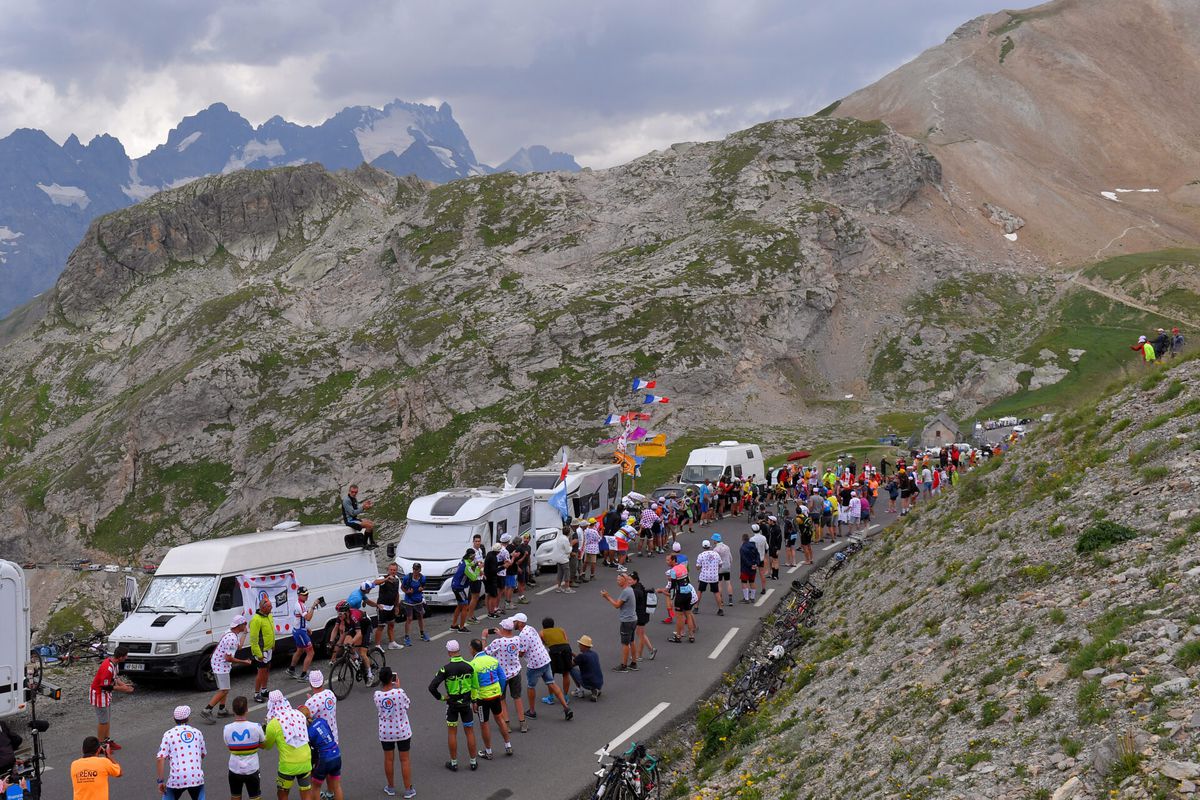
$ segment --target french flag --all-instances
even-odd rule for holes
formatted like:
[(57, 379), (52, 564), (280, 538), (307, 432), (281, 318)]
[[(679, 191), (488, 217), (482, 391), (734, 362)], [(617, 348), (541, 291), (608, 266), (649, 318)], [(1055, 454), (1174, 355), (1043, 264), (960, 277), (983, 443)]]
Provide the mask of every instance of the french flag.
[(612, 425), (623, 424), (623, 419), (619, 416), (615, 414), (610, 414), (605, 418), (604, 423), (606, 425)]
[(636, 393), (636, 392), (647, 389), (652, 389), (656, 388), (657, 380), (647, 381), (638, 378), (634, 378), (632, 384), (632, 391)]
[(648, 394), (644, 397), (643, 404), (665, 404), (669, 403), (669, 398), (663, 396), (659, 396), (651, 394)]

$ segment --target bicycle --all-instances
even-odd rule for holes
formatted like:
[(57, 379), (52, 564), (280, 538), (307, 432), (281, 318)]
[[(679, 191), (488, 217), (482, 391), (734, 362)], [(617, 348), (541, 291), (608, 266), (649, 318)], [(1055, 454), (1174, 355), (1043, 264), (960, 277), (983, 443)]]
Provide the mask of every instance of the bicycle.
[(634, 743), (623, 755), (611, 756), (612, 762), (605, 767), (604, 760), (609, 757), (608, 744), (599, 752), (598, 763), (602, 766), (596, 772), (596, 790), (593, 796), (596, 800), (659, 800), (661, 796), (661, 785), (657, 758), (648, 754), (644, 745)]
[(378, 684), (379, 671), (386, 665), (386, 656), (381, 646), (375, 645), (367, 650), (371, 677), (368, 681), (367, 673), (353, 647), (343, 646), (340, 654), (330, 664), (329, 677), (330, 687), (338, 701), (343, 700), (349, 695), (356, 681), (360, 681), (369, 688)]

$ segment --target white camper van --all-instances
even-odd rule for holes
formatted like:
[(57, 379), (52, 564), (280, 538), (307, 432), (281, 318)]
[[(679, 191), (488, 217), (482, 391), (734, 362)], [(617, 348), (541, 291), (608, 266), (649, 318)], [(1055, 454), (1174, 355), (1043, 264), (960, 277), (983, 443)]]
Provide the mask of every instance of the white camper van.
[(17, 564), (7, 561), (0, 561), (0, 719), (25, 710), (25, 679), (30, 647), (29, 596), (22, 569)]
[[(570, 464), (566, 483), (567, 511), (575, 518), (599, 517), (609, 509), (611, 503), (620, 499), (620, 466), (616, 464), (589, 465), (581, 464)], [(534, 534), (534, 551), (537, 565), (547, 564), (555, 538), (562, 534), (563, 521), (559, 510), (549, 505), (549, 499), (559, 488), (560, 468), (527, 471), (517, 482), (518, 487), (532, 489), (534, 498), (533, 516)]]
[(754, 477), (755, 483), (763, 483), (768, 479), (760, 446), (729, 440), (692, 450), (680, 478), (681, 483), (700, 484), (707, 480), (716, 481), (722, 479)]
[(408, 507), (406, 528), (397, 545), (395, 559), (405, 574), (411, 573), (412, 563), (421, 563), (426, 580), (424, 591), (425, 602), (432, 605), (455, 605), (455, 599), (451, 587), (451, 578), (475, 534), (480, 534), (485, 550), (507, 532), (515, 537), (532, 531), (533, 491), (526, 488), (483, 487), (479, 488), (455, 488), (416, 498)]
[[(133, 676), (180, 677), (194, 680), (201, 689), (213, 686), (209, 660), (217, 642), (244, 607), (238, 575), (265, 575), (292, 569), (298, 584), (308, 587), (310, 605), (324, 599), (325, 605), (317, 609), (310, 624), (314, 640), (323, 643), (335, 616), (334, 607), (364, 580), (379, 575), (374, 554), (357, 546), (347, 547), (348, 528), (342, 525), (303, 526), (290, 521), (268, 531), (195, 542), (175, 547), (166, 554), (133, 611), (110, 635), (109, 650), (124, 643), (131, 653), (121, 670)], [(291, 635), (280, 632), (276, 653), (292, 650)]]

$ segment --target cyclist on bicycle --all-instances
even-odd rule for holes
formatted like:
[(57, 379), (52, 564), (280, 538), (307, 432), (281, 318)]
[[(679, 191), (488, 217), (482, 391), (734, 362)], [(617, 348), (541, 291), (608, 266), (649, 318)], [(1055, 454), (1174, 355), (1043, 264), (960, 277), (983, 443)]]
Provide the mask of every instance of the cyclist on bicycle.
[[(338, 604), (334, 609), (339, 609), (345, 604), (348, 608), (361, 611), (365, 605), (378, 608), (378, 603), (372, 600), (368, 594), (377, 586), (385, 582), (389, 579), (387, 577), (374, 580), (365, 580), (349, 594), (346, 600)], [(331, 660), (332, 661), (344, 637), (353, 630), (344, 625), (341, 613), (339, 612), (329, 640), (332, 644)]]
[(355, 648), (360, 662), (366, 671), (366, 681), (369, 685), (374, 678), (367, 652), (374, 626), (373, 622), (365, 612), (351, 607), (349, 601), (340, 601), (336, 607), (338, 618), (336, 629), (339, 635), (331, 660), (337, 660), (343, 647)]

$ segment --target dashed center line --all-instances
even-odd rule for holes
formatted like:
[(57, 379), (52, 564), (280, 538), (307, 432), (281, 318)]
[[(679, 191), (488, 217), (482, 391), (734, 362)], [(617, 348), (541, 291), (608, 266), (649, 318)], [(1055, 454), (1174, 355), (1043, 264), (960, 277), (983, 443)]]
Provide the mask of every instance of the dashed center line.
[(754, 605), (757, 607), (761, 607), (765, 602), (774, 592), (774, 588), (767, 589), (756, 601)]
[(717, 659), (730, 642), (731, 642), (738, 632), (740, 628), (735, 626), (729, 629), (713, 651), (708, 655), (708, 659), (713, 660)]
[(541, 596), (551, 592), (558, 588), (557, 586), (551, 586), (544, 589), (540, 590), (535, 593), (536, 595)]
[(599, 756), (606, 750), (611, 751), (616, 749), (643, 728), (649, 724), (670, 706), (669, 702), (663, 701), (658, 704), (628, 728), (623, 731), (615, 738), (609, 741), (605, 748), (595, 751), (595, 755)]

